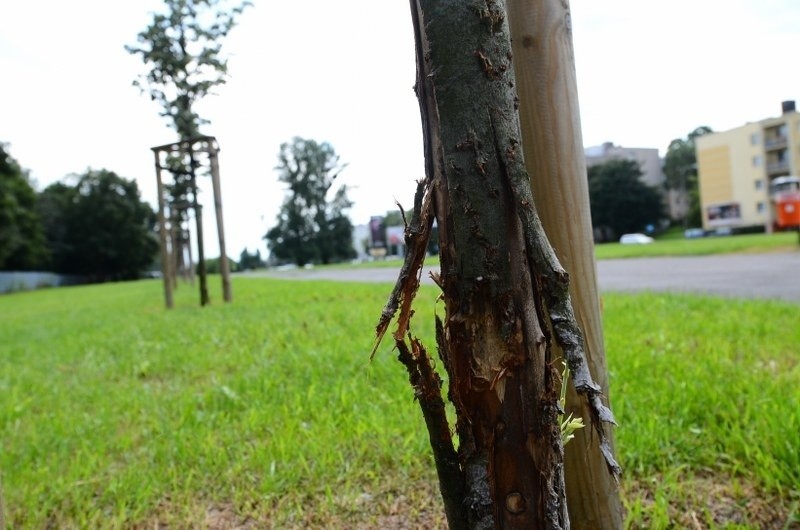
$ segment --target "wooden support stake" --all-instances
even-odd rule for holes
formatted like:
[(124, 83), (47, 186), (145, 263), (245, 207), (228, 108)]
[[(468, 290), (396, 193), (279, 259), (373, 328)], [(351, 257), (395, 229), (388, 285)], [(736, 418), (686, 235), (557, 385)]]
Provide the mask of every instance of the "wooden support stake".
[[(570, 294), (578, 323), (586, 341), (586, 358), (594, 380), (608, 399), (608, 380), (605, 359), (585, 161), (583, 150), (569, 5), (567, 0), (507, 0), (518, 95), (524, 157), (529, 174), (536, 208), (546, 233), (561, 263), (570, 275)], [(573, 529), (610, 529), (622, 527), (622, 511), (615, 478), (608, 470), (600, 451), (599, 439), (590, 427), (576, 431), (574, 440), (566, 446), (565, 475), (570, 520)], [(591, 424), (589, 407), (569, 386), (568, 410)]]
[(164, 288), (165, 304), (168, 309), (174, 307), (172, 285), (172, 258), (167, 241), (167, 231), (165, 214), (164, 188), (161, 173), (160, 156), (158, 150), (154, 149), (158, 199), (158, 214), (157, 219), (159, 226), (159, 238), (161, 257), (161, 263), (162, 277)]
[(232, 298), (230, 278), (230, 268), (226, 252), (221, 191), (218, 157), (218, 150), (213, 141), (207, 141), (207, 147), (211, 169), (211, 175), (215, 209), (220, 252), (220, 269), (222, 280), (223, 298), (225, 302), (231, 302)]

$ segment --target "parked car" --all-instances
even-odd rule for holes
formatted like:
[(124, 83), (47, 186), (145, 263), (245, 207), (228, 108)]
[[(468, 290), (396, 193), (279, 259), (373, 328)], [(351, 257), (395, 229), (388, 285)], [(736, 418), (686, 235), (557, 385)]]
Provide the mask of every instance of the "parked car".
[(634, 233), (632, 234), (624, 234), (620, 239), (620, 244), (651, 244), (654, 240), (653, 238), (644, 234), (638, 233)]
[(691, 228), (684, 231), (684, 237), (688, 239), (700, 238), (705, 236), (705, 232), (703, 228)]

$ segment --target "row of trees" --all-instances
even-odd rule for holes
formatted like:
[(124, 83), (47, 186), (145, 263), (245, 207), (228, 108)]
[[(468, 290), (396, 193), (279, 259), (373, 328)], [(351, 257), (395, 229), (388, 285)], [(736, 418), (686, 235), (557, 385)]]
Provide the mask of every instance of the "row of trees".
[(0, 145), (0, 270), (48, 270), (64, 274), (74, 274), (86, 276), (96, 281), (104, 281), (136, 278), (153, 262), (158, 247), (154, 234), (155, 215), (149, 205), (141, 199), (136, 181), (124, 179), (111, 170), (89, 170), (81, 175), (72, 175), (67, 179), (68, 183), (56, 182), (37, 194), (31, 184), (27, 173), (8, 152), (5, 145)]

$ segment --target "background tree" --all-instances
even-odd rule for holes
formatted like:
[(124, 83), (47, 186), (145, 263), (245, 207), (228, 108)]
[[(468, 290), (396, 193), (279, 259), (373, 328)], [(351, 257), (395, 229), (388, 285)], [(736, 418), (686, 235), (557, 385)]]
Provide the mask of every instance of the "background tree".
[(628, 160), (611, 160), (588, 168), (589, 193), (591, 205), (592, 222), (596, 230), (600, 230), (604, 235), (603, 239), (613, 239), (625, 233), (644, 231), (648, 225), (656, 226), (666, 216), (662, 196), (658, 190), (641, 182), (642, 171), (636, 161)]
[(79, 177), (75, 186), (55, 183), (43, 191), (40, 208), (45, 222), (45, 231), (53, 250), (53, 260), (57, 272), (84, 275), (98, 281), (136, 279), (152, 263), (158, 247), (153, 230), (155, 219), (154, 213), (146, 202), (142, 202), (136, 181), (120, 178), (116, 173), (107, 170), (89, 171)]
[(675, 139), (671, 141), (664, 159), (664, 172), (666, 176), (666, 185), (668, 189), (678, 192), (681, 201), (685, 201), (684, 226), (698, 226), (702, 224), (699, 189), (699, 183), (697, 173), (695, 143), (696, 138), (713, 132), (711, 128), (706, 126), (700, 126), (683, 138)]
[(238, 270), (253, 270), (266, 267), (266, 264), (262, 258), (259, 248), (252, 254), (249, 253), (247, 248), (242, 250), (238, 264)]
[(277, 217), (277, 224), (264, 235), (270, 250), (278, 259), (291, 261), (301, 266), (310, 263), (328, 263), (351, 259), (356, 256), (352, 241), (352, 225), (345, 212), (353, 205), (347, 197), (347, 187), (343, 185), (334, 191), (333, 187), (336, 179), (345, 166), (339, 163), (339, 158), (330, 144), (295, 137), (292, 142), (281, 144), (278, 167), (279, 180), (288, 186), (287, 194)]
[(15, 159), (10, 156), (5, 144), (0, 143), (0, 270), (34, 270), (46, 267), (49, 254), (36, 205), (37, 196), (29, 181), (28, 176)]
[[(220, 263), (221, 259), (219, 257), (217, 258), (206, 259), (206, 271), (210, 274), (220, 274), (221, 268)], [(231, 258), (227, 256), (229, 268), (230, 272), (236, 272), (240, 269), (237, 262)]]
[(66, 272), (72, 269), (70, 262), (75, 252), (71, 247), (75, 242), (75, 234), (70, 233), (70, 228), (68, 220), (73, 211), (75, 203), (79, 200), (77, 187), (60, 182), (56, 182), (44, 189), (39, 195), (37, 205), (48, 247), (51, 253), (51, 269), (56, 272)]

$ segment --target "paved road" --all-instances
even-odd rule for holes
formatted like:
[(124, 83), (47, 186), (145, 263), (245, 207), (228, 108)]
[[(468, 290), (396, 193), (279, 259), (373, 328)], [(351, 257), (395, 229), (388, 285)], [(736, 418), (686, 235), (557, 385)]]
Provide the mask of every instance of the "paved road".
[[(601, 291), (633, 292), (642, 291), (677, 292), (691, 292), (733, 297), (779, 299), (800, 303), (800, 251), (796, 252), (742, 255), (729, 255), (602, 260), (597, 263)], [(267, 276), (300, 279), (325, 279), (341, 281), (374, 282), (395, 282), (398, 270), (390, 268), (371, 269), (334, 269), (300, 270), (263, 273)], [(430, 282), (426, 273), (422, 275), (426, 282)]]

